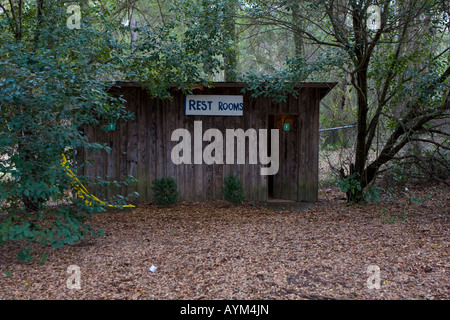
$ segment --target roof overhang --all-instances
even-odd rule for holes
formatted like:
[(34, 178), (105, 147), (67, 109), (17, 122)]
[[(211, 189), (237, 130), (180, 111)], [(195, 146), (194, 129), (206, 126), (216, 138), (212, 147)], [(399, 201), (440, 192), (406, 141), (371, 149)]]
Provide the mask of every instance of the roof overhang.
[[(295, 86), (298, 91), (304, 88), (315, 88), (319, 89), (320, 99), (323, 99), (337, 84), (337, 82), (302, 82)], [(244, 88), (248, 85), (243, 82), (213, 82), (210, 87), (217, 88)], [(111, 87), (144, 87), (141, 83), (137, 82), (117, 81)], [(200, 87), (195, 87), (192, 89), (200, 88)]]

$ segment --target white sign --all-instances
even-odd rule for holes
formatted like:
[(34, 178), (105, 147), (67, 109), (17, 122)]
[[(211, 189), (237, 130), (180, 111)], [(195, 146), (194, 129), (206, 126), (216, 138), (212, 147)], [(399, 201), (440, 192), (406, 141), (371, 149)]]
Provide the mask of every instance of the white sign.
[(217, 116), (242, 116), (244, 104), (243, 103), (243, 96), (219, 95), (188, 95), (185, 99), (185, 115)]

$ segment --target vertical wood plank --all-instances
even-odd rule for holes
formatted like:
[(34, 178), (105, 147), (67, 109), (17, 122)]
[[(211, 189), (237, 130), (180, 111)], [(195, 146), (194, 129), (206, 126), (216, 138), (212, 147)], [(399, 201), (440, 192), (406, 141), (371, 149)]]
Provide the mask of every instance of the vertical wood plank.
[(301, 105), (300, 103), (299, 126), (299, 159), (298, 164), (299, 168), (298, 173), (298, 201), (306, 201), (306, 175), (307, 167), (306, 156), (307, 134), (306, 136), (307, 128), (307, 115), (308, 101), (306, 98), (305, 89), (302, 89), (302, 93), (300, 97)]
[[(158, 134), (157, 128), (158, 124), (158, 120), (157, 116), (158, 112), (158, 101), (155, 99), (151, 99), (149, 107), (150, 111), (151, 124), (150, 131), (151, 136), (149, 163), (148, 180), (151, 187), (153, 180), (159, 178), (158, 173), (158, 138), (157, 134)], [(149, 193), (148, 191), (150, 201), (154, 201), (154, 195), (150, 187)]]
[(146, 186), (146, 190), (145, 195), (142, 195), (142, 199), (147, 202), (151, 202), (151, 185), (154, 172), (152, 165), (154, 157), (154, 150), (152, 137), (154, 136), (153, 131), (154, 122), (153, 115), (153, 101), (148, 94), (144, 90), (142, 103), (143, 107), (143, 113), (145, 114), (144, 137), (145, 154), (143, 166), (143, 175), (145, 176)]
[(142, 202), (146, 200), (147, 188), (148, 183), (147, 178), (146, 171), (146, 167), (148, 152), (146, 149), (146, 128), (148, 120), (147, 121), (146, 112), (145, 97), (146, 93), (140, 88), (137, 92), (137, 109), (136, 113), (138, 134), (137, 135), (137, 178), (138, 180), (137, 191), (139, 195), (139, 201)]

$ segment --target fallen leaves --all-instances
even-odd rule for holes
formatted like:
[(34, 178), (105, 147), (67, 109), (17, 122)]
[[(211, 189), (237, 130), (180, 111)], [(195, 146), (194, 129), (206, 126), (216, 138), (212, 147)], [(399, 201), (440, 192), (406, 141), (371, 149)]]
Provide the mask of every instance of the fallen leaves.
[[(450, 224), (448, 208), (448, 186), (440, 186), (439, 193), (430, 188), (410, 187), (408, 193), (428, 194), (433, 192), (433, 199), (422, 203), (412, 203), (406, 198), (399, 198), (394, 202), (385, 201), (376, 206), (346, 206), (345, 201), (336, 201), (334, 193), (326, 192), (312, 209), (302, 212), (271, 210), (250, 205), (234, 206), (223, 202), (183, 203), (167, 208), (159, 208), (153, 205), (142, 205), (133, 210), (100, 214), (91, 219), (91, 223), (104, 229), (107, 236), (99, 239), (89, 238), (79, 244), (58, 249), (44, 248), (48, 255), (45, 264), (39, 264), (38, 259), (28, 263), (19, 263), (16, 258), (20, 245), (10, 242), (0, 250), (0, 299), (256, 299), (450, 299)], [(81, 290), (71, 290), (66, 287), (68, 265), (79, 265), (81, 272)], [(367, 289), (367, 269), (368, 265), (379, 265), (381, 272), (381, 289)], [(33, 251), (38, 257), (44, 249), (34, 244)], [(152, 264), (158, 268), (155, 272), (148, 271)], [(403, 220), (386, 218), (404, 216)]]

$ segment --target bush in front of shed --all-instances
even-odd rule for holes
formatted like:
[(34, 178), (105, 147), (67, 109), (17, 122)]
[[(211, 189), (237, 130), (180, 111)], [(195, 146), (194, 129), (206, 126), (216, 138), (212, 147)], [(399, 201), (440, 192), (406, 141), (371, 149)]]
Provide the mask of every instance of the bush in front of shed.
[(224, 199), (224, 200), (237, 204), (241, 203), (244, 199), (244, 194), (242, 182), (240, 180), (238, 175), (232, 174), (230, 173), (224, 180), (222, 191)]
[(154, 197), (157, 205), (162, 206), (170, 205), (171, 204), (175, 204), (178, 200), (177, 182), (173, 178), (169, 177), (167, 178), (154, 179), (152, 182), (152, 186), (151, 188), (154, 194)]

